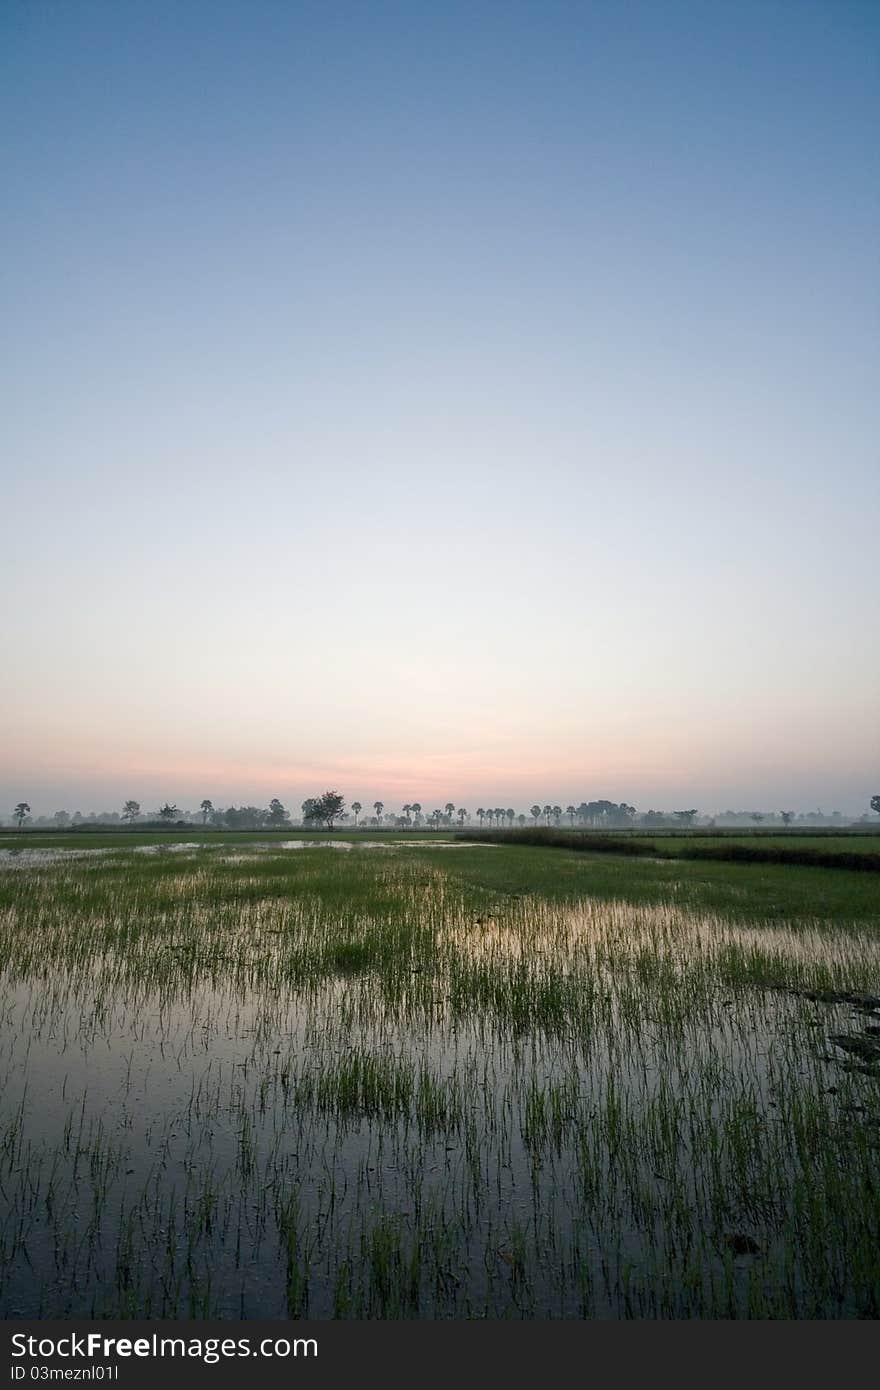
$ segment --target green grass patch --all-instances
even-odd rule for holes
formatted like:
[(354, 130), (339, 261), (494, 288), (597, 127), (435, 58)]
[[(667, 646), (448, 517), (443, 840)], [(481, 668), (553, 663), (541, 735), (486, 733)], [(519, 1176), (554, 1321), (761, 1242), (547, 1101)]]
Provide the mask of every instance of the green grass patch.
[(593, 854), (611, 854), (632, 857), (653, 857), (679, 860), (710, 859), (719, 862), (792, 865), (803, 867), (846, 869), (858, 872), (880, 873), (880, 848), (875, 847), (875, 837), (851, 837), (806, 844), (798, 836), (778, 837), (771, 841), (753, 839), (736, 841), (725, 838), (720, 840), (661, 837), (650, 839), (637, 834), (623, 835), (535, 827), (518, 830), (460, 832), (459, 838), (466, 841), (513, 845), (530, 845)]

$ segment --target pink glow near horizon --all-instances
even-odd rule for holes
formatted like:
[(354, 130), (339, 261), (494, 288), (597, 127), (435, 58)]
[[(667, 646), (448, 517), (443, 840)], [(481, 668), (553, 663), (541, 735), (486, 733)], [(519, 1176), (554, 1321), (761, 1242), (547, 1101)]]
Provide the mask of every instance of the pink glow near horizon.
[[(129, 761), (114, 755), (56, 759), (45, 749), (42, 757), (27, 757), (28, 773), (21, 772), (17, 784), (38, 815), (58, 809), (118, 809), (130, 795), (147, 806), (167, 800), (192, 809), (207, 795), (216, 805), (263, 804), (276, 795), (296, 814), (303, 799), (332, 787), (369, 808), (377, 798), (390, 810), (418, 800), (427, 810), (450, 801), (473, 812), (478, 804), (511, 806), (525, 810), (532, 802), (565, 804), (602, 797), (627, 801), (642, 809), (698, 804), (713, 810), (742, 806), (773, 809), (777, 804), (811, 810), (820, 798), (809, 797), (809, 784), (798, 783), (786, 773), (782, 754), (764, 772), (775, 784), (786, 784), (787, 795), (773, 798), (771, 790), (757, 790), (751, 769), (739, 780), (698, 752), (690, 765), (681, 747), (671, 746), (666, 756), (641, 757), (630, 747), (604, 750), (604, 756), (574, 758), (552, 749), (544, 756), (518, 760), (514, 769), (508, 761), (450, 752), (409, 759), (344, 757), (254, 765), (245, 758), (140, 758)], [(865, 808), (843, 806), (854, 813)]]

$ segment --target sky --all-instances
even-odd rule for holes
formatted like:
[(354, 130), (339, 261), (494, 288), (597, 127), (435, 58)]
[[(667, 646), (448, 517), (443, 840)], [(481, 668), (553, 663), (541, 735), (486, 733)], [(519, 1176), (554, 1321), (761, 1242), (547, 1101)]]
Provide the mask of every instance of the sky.
[(605, 798), (647, 807), (839, 809), (861, 815), (880, 786), (878, 235), (880, 228), (880, 7), (871, 0), (470, 0), (439, 5), (349, 0), (149, 0), (6, 0), (0, 7), (0, 147), (4, 192), (0, 270), (0, 816), (24, 798), (37, 814), (122, 804), (298, 802), (331, 786), (363, 802), (526, 806)]

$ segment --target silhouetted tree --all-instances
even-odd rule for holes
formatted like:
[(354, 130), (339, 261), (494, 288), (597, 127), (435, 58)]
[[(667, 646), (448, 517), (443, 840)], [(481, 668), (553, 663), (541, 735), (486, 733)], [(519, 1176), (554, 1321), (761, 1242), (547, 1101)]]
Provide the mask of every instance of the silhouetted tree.
[(549, 826), (551, 817), (553, 813), (553, 809), (551, 805), (548, 804), (543, 807), (543, 814), (546, 820), (547, 825)]
[(530, 813), (534, 819), (536, 826), (541, 816), (542, 811), (540, 806), (536, 804), (530, 808)]
[(25, 817), (29, 815), (31, 811), (30, 805), (24, 801), (18, 803), (14, 809), (13, 814), (18, 823), (19, 830), (21, 829)]
[(139, 815), (141, 808), (138, 801), (132, 799), (126, 801), (123, 808), (122, 819), (132, 825)]
[(53, 820), (56, 825), (59, 829), (64, 829), (68, 824), (70, 820), (70, 814), (65, 810), (59, 810), (54, 813)]
[(208, 817), (213, 813), (214, 809), (212, 801), (206, 798), (201, 803), (200, 807), (203, 817), (203, 825), (206, 824)]
[(606, 799), (600, 799), (588, 802), (583, 802), (578, 806), (576, 814), (583, 824), (595, 827), (622, 826), (630, 824), (635, 814), (635, 808), (623, 803), (618, 804)]
[(870, 805), (871, 809), (880, 815), (880, 794), (871, 796)]
[(355, 827), (357, 827), (359, 814), (362, 810), (362, 805), (360, 802), (356, 801), (352, 803), (351, 809), (355, 819)]
[(486, 813), (484, 808), (479, 807), (476, 812), (477, 817), (482, 828), (484, 820)]
[(513, 826), (516, 814), (514, 808), (508, 808), (505, 813), (509, 826)]
[(677, 811), (674, 813), (682, 826), (692, 826), (697, 814), (697, 809), (693, 808), (688, 810)]
[(384, 803), (378, 799), (374, 804), (374, 808), (376, 815), (377, 823), (381, 824), (384, 808)]
[(344, 798), (335, 791), (328, 791), (318, 798), (310, 798), (302, 804), (303, 820), (308, 823), (316, 823), (324, 824), (328, 830), (332, 830), (334, 821), (339, 819), (344, 813)]
[(212, 819), (219, 822), (228, 828), (236, 830), (253, 829), (261, 829), (268, 823), (269, 813), (266, 809), (251, 805), (238, 807), (230, 806), (217, 817), (216, 812)]
[(416, 828), (421, 824), (422, 808), (421, 803), (413, 803), (411, 808)]
[(780, 814), (783, 823), (786, 827), (790, 825), (794, 817), (795, 812), (789, 811), (782, 811)]
[(445, 805), (445, 812), (447, 823), (451, 825), (454, 814), (456, 809), (453, 803), (447, 802)]
[(463, 826), (468, 817), (468, 811), (464, 808), (458, 808), (457, 813), (461, 828)]
[(405, 804), (402, 808), (402, 814), (407, 826), (410, 824), (410, 819), (412, 810), (412, 806), (409, 804)]
[(522, 827), (526, 825), (527, 819), (524, 813), (520, 813), (517, 817), (518, 824)]
[(570, 821), (570, 825), (573, 826), (576, 815), (577, 814), (576, 809), (573, 805), (569, 805), (566, 809), (566, 813), (569, 817)]
[(279, 798), (274, 798), (270, 801), (268, 815), (268, 821), (271, 826), (277, 828), (283, 827), (289, 823), (289, 815)]
[(760, 824), (764, 818), (763, 813), (753, 812), (750, 817), (752, 821), (756, 824)]

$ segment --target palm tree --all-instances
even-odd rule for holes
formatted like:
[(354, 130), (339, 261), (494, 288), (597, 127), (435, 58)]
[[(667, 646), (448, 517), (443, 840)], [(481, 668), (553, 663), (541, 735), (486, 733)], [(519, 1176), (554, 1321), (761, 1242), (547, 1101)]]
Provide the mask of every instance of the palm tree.
[(463, 826), (468, 816), (468, 811), (464, 808), (459, 808), (457, 813), (461, 828)]
[(203, 824), (205, 824), (208, 817), (214, 810), (212, 802), (210, 799), (205, 799), (201, 802), (200, 809), (203, 815)]
[(122, 816), (123, 820), (128, 821), (129, 825), (132, 825), (140, 813), (140, 804), (137, 800), (129, 799), (124, 804)]
[(483, 807), (479, 807), (476, 812), (477, 817), (482, 828), (485, 815), (487, 815)]
[(536, 827), (542, 813), (541, 807), (537, 804), (530, 807), (530, 813), (535, 821)]
[(512, 827), (514, 823), (516, 813), (513, 808), (508, 808), (506, 811), (506, 817), (510, 826)]
[(447, 823), (451, 825), (454, 814), (456, 809), (453, 803), (449, 802), (445, 804), (445, 812)]
[(543, 815), (545, 816), (548, 827), (549, 826), (551, 817), (553, 813), (553, 809), (551, 805), (548, 804), (543, 807)]
[(358, 817), (362, 809), (361, 803), (354, 801), (352, 804), (351, 808), (355, 818), (355, 827), (357, 827), (358, 821)]
[(418, 828), (421, 820), (422, 807), (420, 803), (413, 803), (412, 807), (412, 811), (415, 823)]
[(485, 815), (489, 822), (490, 828), (493, 822), (495, 814), (494, 809), (490, 808), (486, 810)]
[(23, 801), (16, 805), (12, 816), (17, 820), (19, 830), (21, 830), (24, 818), (31, 813), (31, 808), (29, 804)]
[(384, 808), (384, 803), (378, 799), (377, 801), (373, 803), (376, 815), (377, 823), (381, 825)]
[(526, 825), (527, 818), (524, 813), (520, 813), (517, 817), (518, 824), (522, 827)]
[(412, 810), (412, 806), (409, 804), (405, 804), (402, 808), (402, 813), (408, 825), (410, 822), (410, 818)]
[(552, 814), (556, 825), (558, 826), (560, 822), (562, 814), (562, 808), (555, 804), (552, 809)]
[(576, 809), (573, 805), (569, 805), (566, 809), (566, 813), (570, 819), (570, 824), (573, 826), (576, 814)]

